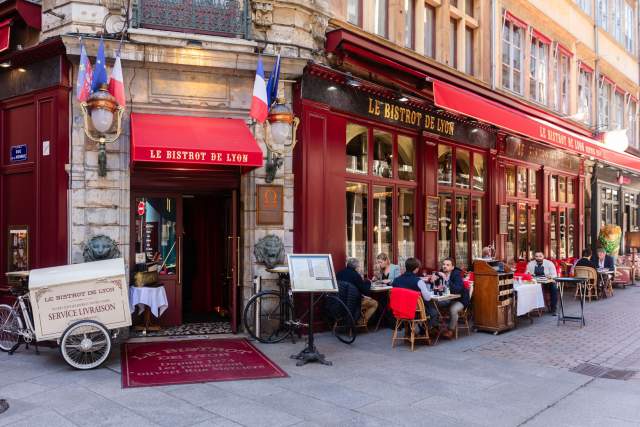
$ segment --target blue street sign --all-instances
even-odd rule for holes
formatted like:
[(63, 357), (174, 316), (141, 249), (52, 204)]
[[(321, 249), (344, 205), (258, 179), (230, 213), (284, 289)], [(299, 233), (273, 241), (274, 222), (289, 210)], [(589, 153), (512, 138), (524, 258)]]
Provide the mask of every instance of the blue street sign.
[(27, 145), (25, 144), (20, 144), (22, 145), (11, 146), (10, 151), (10, 161), (13, 162), (25, 161), (28, 159), (27, 150)]

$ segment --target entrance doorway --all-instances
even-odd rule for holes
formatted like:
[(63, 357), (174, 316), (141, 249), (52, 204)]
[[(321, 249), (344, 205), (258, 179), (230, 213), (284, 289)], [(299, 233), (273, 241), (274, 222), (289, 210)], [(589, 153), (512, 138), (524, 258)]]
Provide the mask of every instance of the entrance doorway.
[(134, 272), (157, 269), (159, 282), (164, 286), (169, 306), (159, 320), (162, 326), (175, 326), (187, 323), (204, 323), (227, 322), (233, 333), (237, 330), (238, 241), (238, 229), (237, 190), (221, 189), (204, 193), (160, 193), (148, 191), (134, 191), (132, 199), (132, 260), (135, 260)]

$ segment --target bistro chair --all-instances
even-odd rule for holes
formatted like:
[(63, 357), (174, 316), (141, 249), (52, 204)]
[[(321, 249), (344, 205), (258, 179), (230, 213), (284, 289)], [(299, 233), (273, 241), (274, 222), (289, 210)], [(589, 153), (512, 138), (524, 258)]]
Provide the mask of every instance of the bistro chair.
[[(414, 351), (415, 341), (422, 340), (426, 341), (428, 345), (432, 345), (428, 330), (428, 318), (423, 300), (420, 292), (399, 288), (392, 288), (390, 295), (389, 307), (396, 320), (395, 326), (392, 338), (392, 348), (394, 348), (397, 341), (409, 341), (411, 344), (411, 351)], [(404, 328), (404, 335), (398, 338), (398, 331)], [(420, 334), (420, 328), (424, 329), (424, 334)]]
[[(588, 279), (587, 282), (585, 299), (588, 298), (590, 303), (592, 298), (598, 299), (597, 283), (598, 277), (597, 273), (595, 269), (591, 267), (581, 266), (576, 266), (574, 270), (575, 277), (584, 278)], [(580, 297), (580, 286), (577, 286), (575, 296), (576, 298)]]
[(454, 333), (455, 335), (455, 339), (458, 339), (458, 333), (459, 329), (466, 329), (467, 333), (467, 336), (469, 336), (471, 332), (470, 321), (472, 314), (471, 310), (472, 308), (471, 300), (473, 295), (474, 286), (474, 282), (469, 282), (469, 292), (470, 302), (468, 306), (462, 309), (459, 313), (458, 323), (456, 325)]

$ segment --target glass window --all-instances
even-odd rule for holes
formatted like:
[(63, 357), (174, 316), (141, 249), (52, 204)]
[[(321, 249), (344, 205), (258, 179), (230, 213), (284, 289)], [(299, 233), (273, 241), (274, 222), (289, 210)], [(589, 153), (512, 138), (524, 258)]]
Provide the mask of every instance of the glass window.
[(571, 258), (576, 256), (575, 251), (575, 208), (568, 208), (568, 217), (567, 240), (567, 257)]
[(624, 41), (624, 45), (627, 51), (634, 54), (634, 20), (634, 9), (629, 3), (625, 2), (624, 6), (625, 10), (625, 18)]
[(550, 193), (551, 201), (556, 202), (558, 202), (558, 177), (554, 175), (553, 174), (550, 178)]
[(474, 15), (474, 0), (466, 0), (465, 3), (465, 13), (469, 16), (473, 17)]
[(555, 102), (555, 108), (560, 112), (565, 115), (569, 113), (569, 99), (570, 77), (570, 58), (566, 55), (559, 53), (559, 58), (557, 62), (556, 79)]
[(367, 224), (368, 189), (366, 184), (347, 182), (346, 187), (346, 254), (348, 258), (358, 258), (364, 272), (368, 272), (367, 259), (367, 233), (368, 231)]
[(438, 145), (438, 184), (441, 185), (451, 186), (453, 181), (452, 172), (452, 148), (448, 146), (444, 145)]
[(485, 169), (485, 157), (478, 153), (474, 153), (473, 158), (473, 162), (474, 166), (473, 171), (473, 190), (484, 191), (485, 187), (486, 172)]
[(397, 263), (401, 266), (404, 266), (406, 259), (415, 255), (415, 251), (414, 208), (414, 190), (410, 189), (400, 188), (398, 192), (398, 208), (397, 231), (397, 241), (398, 259)]
[(567, 244), (567, 222), (566, 213), (565, 209), (559, 209), (559, 242), (560, 246), (559, 259), (565, 259), (567, 256), (566, 250)]
[(398, 135), (398, 173), (399, 179), (415, 181), (415, 142), (413, 138), (402, 135)]
[(393, 217), (392, 212), (393, 188), (384, 186), (373, 186), (373, 254), (385, 253), (388, 254), (389, 258), (393, 259), (392, 235)]
[(557, 200), (561, 203), (565, 203), (566, 201), (567, 180), (565, 176), (561, 176), (559, 177), (558, 178), (558, 192), (557, 196), (558, 196)]
[(545, 105), (547, 102), (547, 97), (548, 61), (548, 45), (532, 36), (530, 56), (530, 77), (529, 81), (530, 85), (530, 97), (534, 100)]
[(574, 180), (568, 177), (567, 182), (567, 203), (574, 203), (575, 198), (574, 197)]
[(458, 67), (458, 22), (456, 19), (450, 18), (450, 50), (449, 54), (450, 58), (449, 63), (451, 67), (456, 68)]
[(362, 0), (347, 0), (347, 21), (355, 25), (360, 26), (362, 25), (361, 17), (362, 5)]
[(614, 97), (614, 103), (615, 113), (614, 115), (615, 123), (612, 124), (612, 129), (622, 129), (624, 126), (624, 94), (620, 92), (616, 91)]
[(550, 214), (550, 259), (557, 259), (557, 241), (558, 243), (556, 231), (557, 221), (557, 211), (551, 211)]
[(436, 24), (435, 23), (436, 11), (434, 7), (428, 4), (425, 4), (424, 15), (424, 55), (435, 59), (435, 57)]
[(527, 179), (528, 181), (528, 169), (520, 167), (517, 170), (517, 190), (520, 195), (524, 195), (526, 198), (528, 185)]
[(465, 27), (465, 70), (467, 74), (474, 75), (474, 30), (469, 27)]
[(598, 23), (603, 29), (608, 30), (609, 27), (608, 22), (608, 13), (609, 9), (607, 4), (607, 0), (596, 0), (597, 4), (598, 13), (597, 14), (598, 19)]
[(159, 267), (163, 265), (167, 268), (162, 270), (161, 274), (176, 274), (177, 255), (176, 248), (177, 203), (175, 198), (151, 198), (141, 197), (136, 199), (135, 207), (140, 203), (144, 203), (145, 208), (144, 215), (136, 217), (136, 238), (135, 247), (136, 253), (144, 253), (147, 263), (156, 263)]
[(439, 217), (438, 250), (438, 259), (441, 260), (451, 256), (451, 242), (452, 234), (451, 236), (452, 228), (452, 201), (451, 194), (444, 193), (439, 195), (440, 200), (439, 205)]
[(507, 228), (507, 237), (505, 245), (505, 249), (506, 261), (509, 263), (516, 260), (515, 243), (516, 245), (516, 204), (512, 202), (509, 206)]
[(482, 257), (483, 237), (483, 225), (484, 219), (482, 198), (478, 197), (473, 197), (471, 200), (471, 210), (472, 232), (472, 259), (477, 259)]
[(355, 124), (348, 123), (346, 129), (346, 171), (352, 173), (361, 173), (366, 174), (368, 161), (367, 157), (368, 145), (368, 131), (366, 127)]
[(598, 97), (599, 108), (598, 109), (598, 126), (604, 129), (609, 127), (610, 123), (610, 108), (611, 86), (608, 82), (602, 82), (602, 84), (599, 84)]
[(414, 0), (404, 0), (404, 46), (413, 50), (414, 46), (414, 20), (415, 22), (414, 13), (415, 7)]
[(374, 130), (373, 135), (374, 142), (373, 165), (373, 174), (380, 177), (391, 178), (393, 177), (392, 167), (393, 143), (392, 135), (387, 132), (376, 130)]
[(455, 222), (456, 229), (456, 251), (455, 255), (456, 261), (456, 265), (461, 268), (467, 268), (469, 256), (468, 249), (469, 241), (468, 212), (469, 200), (467, 196), (456, 196), (456, 224)]
[(530, 223), (530, 247), (528, 259), (533, 259), (534, 255), (537, 250), (537, 206), (534, 205), (530, 207), (530, 213), (529, 217)]
[(529, 169), (529, 197), (531, 198), (535, 198), (537, 193), (537, 182), (536, 171), (532, 169)]
[(627, 114), (627, 133), (630, 147), (639, 148), (638, 140), (637, 112), (637, 103), (632, 100), (629, 103)]
[(518, 259), (528, 259), (528, 252), (529, 248), (528, 241), (528, 227), (527, 208), (525, 204), (519, 202), (518, 207)]
[(505, 20), (504, 23), (502, 41), (502, 85), (504, 88), (520, 94), (522, 93), (522, 70), (523, 54), (522, 49), (523, 29), (513, 24), (510, 20)]
[(591, 6), (592, 0), (575, 0), (575, 1), (585, 13), (591, 15)]
[(516, 167), (513, 165), (508, 165), (505, 167), (506, 175), (506, 188), (508, 196), (516, 196)]
[(460, 188), (469, 188), (470, 182), (470, 153), (468, 150), (458, 149), (457, 148), (455, 157), (456, 159), (456, 186)]
[(388, 4), (388, 0), (374, 0), (374, 34), (387, 38), (387, 22)]
[(592, 73), (580, 68), (578, 92), (578, 111), (577, 118), (588, 124), (592, 122), (591, 112), (592, 98)]

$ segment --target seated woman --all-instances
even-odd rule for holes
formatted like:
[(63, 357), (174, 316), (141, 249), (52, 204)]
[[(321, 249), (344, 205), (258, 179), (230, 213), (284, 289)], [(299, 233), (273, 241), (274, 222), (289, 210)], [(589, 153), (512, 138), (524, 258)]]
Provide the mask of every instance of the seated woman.
[(377, 255), (376, 260), (378, 271), (376, 275), (379, 280), (388, 281), (390, 283), (394, 281), (394, 279), (400, 276), (400, 269), (398, 265), (391, 263), (389, 258), (386, 253), (381, 253)]

